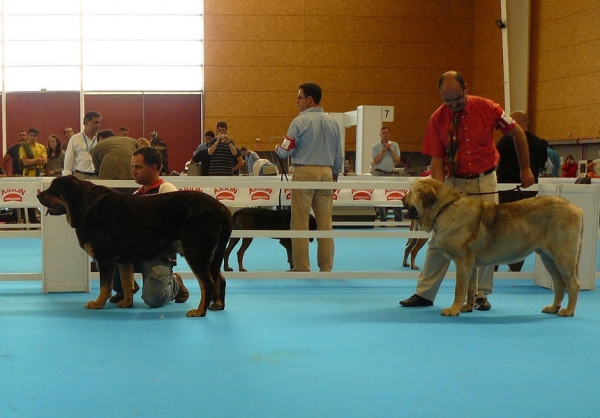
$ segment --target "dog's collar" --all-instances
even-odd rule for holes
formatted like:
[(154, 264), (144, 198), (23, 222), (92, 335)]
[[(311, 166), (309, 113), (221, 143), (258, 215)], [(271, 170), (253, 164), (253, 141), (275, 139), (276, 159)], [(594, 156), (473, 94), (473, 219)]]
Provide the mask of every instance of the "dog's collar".
[(455, 202), (453, 201), (451, 201), (441, 208), (441, 209), (436, 215), (432, 221), (432, 227), (435, 223), (435, 222), (442, 212), (446, 209)]

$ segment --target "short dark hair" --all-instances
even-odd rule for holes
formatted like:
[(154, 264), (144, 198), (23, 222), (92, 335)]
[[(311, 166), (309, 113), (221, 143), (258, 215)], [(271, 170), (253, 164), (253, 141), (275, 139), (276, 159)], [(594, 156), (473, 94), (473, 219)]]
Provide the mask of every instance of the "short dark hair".
[(207, 136), (211, 138), (215, 138), (215, 133), (212, 131), (210, 130), (205, 133), (205, 137)]
[(104, 139), (115, 136), (115, 133), (110, 129), (106, 129), (97, 133), (98, 138)]
[(37, 128), (31, 127), (27, 132), (27, 134), (32, 133), (32, 132), (36, 134), (37, 135), (39, 135), (39, 130)]
[(227, 129), (228, 129), (227, 123), (225, 121), (221, 121), (219, 122), (218, 122), (216, 126), (218, 131), (219, 126), (220, 127)]
[(317, 84), (311, 83), (304, 83), (299, 86), (299, 88), (303, 93), (305, 97), (312, 97), (314, 103), (318, 105), (320, 103), (322, 95), (322, 89)]
[(455, 72), (449, 72), (445, 73), (441, 76), (440, 77), (438, 81), (438, 90), (440, 90), (444, 80), (448, 79), (450, 74), (452, 74), (452, 78), (458, 82), (463, 90), (467, 89), (466, 88), (466, 83), (462, 74), (454, 71)]
[(391, 132), (390, 128), (386, 126), (383, 126), (380, 130), (380, 132), (384, 130), (387, 130)]
[(84, 124), (92, 120), (92, 118), (97, 117), (102, 117), (102, 115), (96, 111), (90, 111), (84, 114)]
[(241, 147), (240, 150), (241, 152), (248, 151), (248, 148), (246, 147)]
[(125, 127), (121, 127), (120, 126), (119, 131), (129, 131), (129, 129)]
[(132, 155), (143, 155), (144, 159), (144, 164), (149, 167), (155, 164), (159, 173), (162, 167), (162, 163), (161, 154), (155, 148), (149, 147), (142, 147), (135, 150)]

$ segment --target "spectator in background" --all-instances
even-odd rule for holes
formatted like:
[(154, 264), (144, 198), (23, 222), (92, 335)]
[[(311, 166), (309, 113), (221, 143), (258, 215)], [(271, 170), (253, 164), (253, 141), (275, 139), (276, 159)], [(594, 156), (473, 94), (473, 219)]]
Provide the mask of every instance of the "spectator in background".
[(68, 144), (68, 143), (70, 139), (74, 134), (73, 128), (69, 126), (68, 126), (63, 129), (64, 140), (61, 145), (62, 151), (66, 151)]
[[(530, 168), (534, 176), (534, 182), (538, 183), (539, 175), (544, 172), (547, 159), (547, 152), (546, 147), (541, 139), (529, 131), (529, 117), (524, 111), (515, 111), (509, 115), (525, 132), (529, 153)], [(520, 167), (514, 143), (513, 137), (509, 135), (504, 135), (496, 145), (497, 150), (499, 154), (499, 161), (496, 171), (498, 183), (511, 183), (518, 184), (521, 182), (520, 175)], [(499, 199), (499, 203), (506, 203), (520, 200), (536, 196), (537, 191), (518, 190), (520, 191), (506, 191), (498, 194)], [(515, 272), (521, 271), (524, 260), (509, 264), (510, 271)]]
[[(399, 147), (397, 143), (390, 140), (390, 128), (385, 126), (380, 129), (380, 141), (374, 144), (372, 148), (372, 165), (374, 169), (373, 175), (378, 176), (385, 176), (390, 177), (394, 175), (394, 167), (401, 162), (401, 155)], [(377, 210), (380, 222), (387, 222), (388, 207), (378, 207)], [(395, 221), (400, 221), (402, 218), (401, 208), (394, 208)]]
[[(2, 176), (6, 177), (9, 176), (22, 176), (23, 172), (21, 165), (19, 153), (21, 146), (21, 144), (27, 142), (27, 132), (24, 130), (19, 130), (18, 133), (18, 142), (10, 147), (8, 149), (1, 162), (3, 172)], [(12, 174), (9, 174), (8, 165), (9, 160), (12, 162)]]
[(255, 152), (250, 150), (246, 147), (242, 147), (240, 150), (242, 155), (245, 159), (247, 167), (248, 173), (249, 175), (253, 175), (253, 167), (256, 162), (259, 158), (258, 154)]
[(233, 162), (239, 150), (235, 147), (233, 139), (228, 136), (227, 131), (227, 123), (223, 121), (217, 123), (217, 137), (210, 141), (208, 147), (208, 155), (210, 155), (210, 163), (209, 176), (233, 176)]
[[(544, 172), (547, 159), (547, 148), (542, 140), (528, 130), (529, 126), (529, 117), (524, 111), (514, 111), (509, 116), (522, 128), (525, 133), (529, 152), (530, 168), (534, 176), (534, 182), (538, 183), (539, 174)], [(499, 183), (513, 183), (518, 184), (521, 182), (520, 175), (520, 168), (513, 138), (509, 135), (505, 135), (496, 143), (496, 148), (499, 154), (499, 162), (496, 169), (497, 178)], [(523, 197), (533, 197), (538, 193), (534, 191), (521, 191), (519, 192), (506, 192), (499, 194), (499, 203), (505, 203), (519, 200)]]
[(125, 127), (120, 127), (118, 131), (117, 137), (129, 137), (129, 129)]
[(23, 167), (23, 177), (40, 177), (44, 172), (44, 168), (47, 162), (47, 157), (46, 148), (41, 144), (37, 143), (39, 132), (36, 128), (29, 128), (27, 135), (27, 143), (21, 143), (21, 147), (19, 151), (19, 155), (22, 167)]
[(97, 133), (99, 143), (91, 150), (91, 155), (95, 170), (98, 174), (98, 179), (109, 180), (130, 180), (134, 178), (131, 171), (131, 160), (134, 152), (138, 147), (138, 141), (132, 138), (126, 137), (115, 136), (113, 131), (109, 130), (104, 130)]
[(73, 135), (69, 141), (65, 155), (65, 167), (63, 171), (63, 175), (74, 175), (82, 180), (97, 178), (90, 152), (93, 147), (97, 144), (97, 133), (100, 129), (102, 115), (97, 112), (92, 111), (85, 113), (83, 122), (84, 128), (80, 133)]
[(64, 167), (65, 152), (62, 150), (61, 143), (57, 135), (50, 135), (47, 142), (47, 163), (45, 167), (45, 175), (48, 176), (60, 177), (62, 175), (62, 171)]
[(550, 146), (546, 140), (543, 140), (545, 145), (546, 145), (548, 157), (546, 168), (546, 175), (550, 175), (552, 177), (558, 177), (558, 172), (560, 168), (560, 159), (558, 153)]
[(194, 157), (200, 150), (209, 148), (208, 147), (208, 143), (214, 138), (215, 138), (215, 134), (214, 132), (209, 130), (205, 133), (204, 138), (204, 142), (201, 143), (196, 149), (193, 153)]
[(562, 177), (565, 178), (577, 178), (578, 164), (574, 161), (574, 157), (570, 154), (568, 154), (564, 163), (561, 168), (562, 170)]
[(596, 178), (600, 177), (600, 150), (598, 153), (599, 158), (596, 159), (587, 164), (586, 169), (588, 176)]

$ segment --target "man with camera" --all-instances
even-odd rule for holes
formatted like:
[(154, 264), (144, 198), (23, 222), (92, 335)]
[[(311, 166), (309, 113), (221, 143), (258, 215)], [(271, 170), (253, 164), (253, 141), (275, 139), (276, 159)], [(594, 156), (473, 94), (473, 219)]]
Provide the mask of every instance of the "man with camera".
[(210, 165), (209, 176), (233, 176), (233, 157), (237, 157), (240, 151), (235, 147), (234, 142), (227, 134), (227, 123), (223, 121), (217, 123), (217, 135), (209, 142), (208, 153), (210, 156)]

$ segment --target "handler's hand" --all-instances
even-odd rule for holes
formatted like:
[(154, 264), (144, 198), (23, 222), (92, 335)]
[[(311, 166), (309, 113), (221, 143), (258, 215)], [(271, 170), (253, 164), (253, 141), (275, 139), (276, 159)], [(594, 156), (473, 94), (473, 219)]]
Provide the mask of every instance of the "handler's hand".
[(529, 168), (527, 169), (521, 170), (521, 175), (520, 173), (521, 181), (521, 182), (524, 188), (527, 188), (534, 184), (535, 180), (534, 176), (531, 170)]

